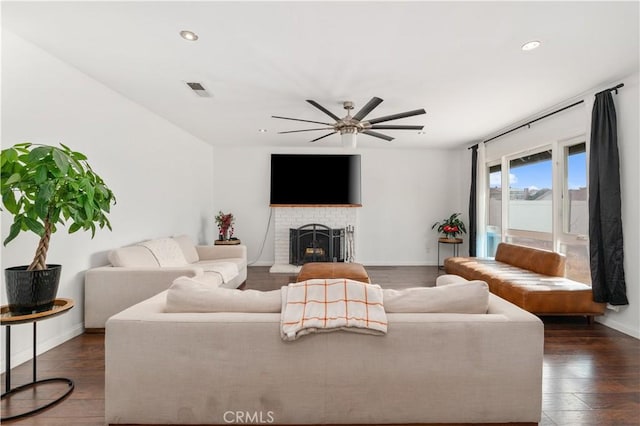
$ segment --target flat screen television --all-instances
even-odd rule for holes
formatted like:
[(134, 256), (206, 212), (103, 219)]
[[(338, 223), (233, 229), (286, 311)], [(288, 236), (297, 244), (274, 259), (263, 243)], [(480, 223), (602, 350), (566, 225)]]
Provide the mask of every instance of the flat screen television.
[(271, 154), (271, 172), (270, 205), (361, 205), (361, 160), (360, 155), (320, 155), (298, 154)]

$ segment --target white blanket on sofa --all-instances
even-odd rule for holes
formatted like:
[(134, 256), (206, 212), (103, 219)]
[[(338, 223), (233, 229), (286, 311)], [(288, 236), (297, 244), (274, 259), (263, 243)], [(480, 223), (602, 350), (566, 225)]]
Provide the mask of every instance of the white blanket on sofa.
[(203, 270), (206, 272), (216, 272), (221, 276), (223, 283), (227, 283), (235, 278), (239, 273), (239, 269), (236, 263), (230, 262), (218, 261), (214, 263), (209, 263), (203, 266)]
[(378, 335), (387, 334), (387, 319), (383, 304), (383, 293), (380, 286), (347, 279), (312, 279), (282, 287), (281, 334), (282, 340), (291, 341), (309, 333), (334, 331), (341, 330)]
[(170, 267), (183, 266), (188, 263), (178, 243), (173, 238), (162, 238), (148, 241), (137, 244), (140, 246), (146, 247), (153, 255), (161, 267)]

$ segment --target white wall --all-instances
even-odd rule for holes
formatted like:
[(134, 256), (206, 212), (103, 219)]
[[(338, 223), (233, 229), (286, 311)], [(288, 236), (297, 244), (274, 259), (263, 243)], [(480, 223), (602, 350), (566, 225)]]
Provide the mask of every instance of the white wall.
[(535, 123), (529, 128), (524, 128), (486, 144), (486, 162), (499, 159), (502, 155), (507, 155), (535, 147), (569, 139), (582, 135), (588, 135), (590, 131), (590, 119), (593, 96), (598, 91), (622, 82), (625, 86), (613, 97), (616, 107), (618, 122), (618, 141), (620, 157), (622, 216), (624, 232), (624, 248), (625, 256), (624, 265), (629, 306), (620, 307), (619, 312), (607, 310), (606, 315), (598, 319), (602, 323), (633, 336), (640, 338), (640, 233), (639, 220), (640, 178), (639, 174), (640, 154), (638, 143), (640, 139), (638, 122), (640, 97), (639, 92), (639, 76), (637, 73), (588, 91), (582, 96), (585, 103)]
[[(39, 351), (44, 351), (83, 331), (83, 278), (85, 269), (107, 263), (106, 254), (109, 249), (150, 238), (185, 233), (203, 242), (213, 240), (213, 151), (210, 146), (104, 86), (5, 29), (2, 34), (2, 147), (25, 141), (50, 144), (61, 142), (87, 155), (94, 170), (101, 175), (118, 198), (110, 216), (113, 232), (99, 231), (92, 241), (89, 233), (68, 234), (63, 226), (52, 238), (47, 262), (63, 264), (63, 270), (58, 296), (74, 299), (76, 305), (68, 314), (38, 323)], [(2, 267), (28, 264), (33, 256), (38, 238), (32, 234), (22, 234), (2, 250)], [(30, 358), (31, 325), (12, 326), (12, 360), (15, 364)], [(13, 217), (2, 212), (2, 239), (6, 237)], [(3, 280), (2, 299), (6, 300)]]
[[(270, 216), (269, 199), (270, 153), (303, 153), (307, 154), (356, 153), (362, 156), (362, 206), (358, 212), (358, 227), (355, 231), (357, 261), (367, 265), (436, 265), (437, 233), (431, 230), (431, 225), (456, 211), (462, 211), (466, 221), (468, 192), (461, 196), (460, 157), (458, 150), (410, 149), (357, 149), (351, 152), (338, 149), (308, 148), (280, 150), (259, 147), (241, 148), (215, 147), (214, 176), (215, 210), (232, 211), (236, 217), (236, 234), (248, 247), (249, 261), (257, 260)], [(271, 265), (274, 261), (274, 240), (272, 226), (268, 234), (262, 255), (256, 264)], [(468, 174), (466, 167), (462, 173)]]
[(624, 239), (624, 267), (629, 305), (625, 307), (620, 307), (619, 312), (609, 311), (600, 322), (640, 339), (640, 201), (640, 175), (639, 171), (640, 159), (639, 143), (640, 139), (639, 123), (640, 111), (640, 74), (636, 74), (620, 79), (625, 85), (613, 98), (615, 103), (618, 123), (618, 142), (620, 159), (622, 216)]

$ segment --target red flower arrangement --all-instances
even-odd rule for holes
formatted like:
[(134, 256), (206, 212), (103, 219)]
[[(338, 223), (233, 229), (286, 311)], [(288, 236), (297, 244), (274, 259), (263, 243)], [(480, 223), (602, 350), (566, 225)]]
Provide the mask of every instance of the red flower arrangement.
[(466, 233), (466, 229), (464, 224), (459, 217), (462, 213), (453, 213), (450, 217), (446, 218), (442, 221), (434, 223), (431, 229), (435, 229), (437, 225), (437, 231), (445, 234), (446, 238), (456, 238), (458, 234)]
[(228, 240), (233, 236), (234, 230), (233, 226), (235, 219), (232, 213), (225, 214), (221, 211), (219, 211), (218, 215), (214, 217), (219, 230), (219, 240)]

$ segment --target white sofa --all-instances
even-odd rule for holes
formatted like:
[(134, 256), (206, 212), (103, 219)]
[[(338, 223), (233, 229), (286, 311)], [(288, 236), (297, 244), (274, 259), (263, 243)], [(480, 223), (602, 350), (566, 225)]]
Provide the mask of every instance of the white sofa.
[[(178, 261), (171, 262), (172, 266), (161, 266), (155, 255), (146, 247), (140, 244), (114, 249), (109, 254), (110, 265), (89, 269), (85, 275), (84, 322), (85, 329), (104, 329), (106, 321), (109, 317), (133, 305), (169, 288), (176, 277), (203, 275), (213, 285), (228, 288), (237, 288), (247, 280), (247, 253), (245, 245), (195, 245), (189, 237), (184, 235), (167, 239), (149, 240), (153, 242), (168, 240), (174, 241), (178, 251)], [(221, 274), (210, 270), (222, 262), (226, 264), (233, 263), (237, 268), (237, 275), (224, 282)]]
[[(167, 313), (166, 308), (168, 290), (109, 318), (106, 327), (105, 417), (108, 424), (218, 424), (241, 423), (307, 424), (463, 423), (515, 423), (537, 425), (541, 417), (543, 325), (537, 317), (488, 292), (488, 310), (486, 314), (437, 313), (387, 313), (388, 333), (383, 337), (341, 331), (309, 335), (292, 342), (284, 342), (279, 335), (281, 313), (212, 312), (208, 313)], [(273, 306), (273, 294), (269, 294), (268, 303)]]

